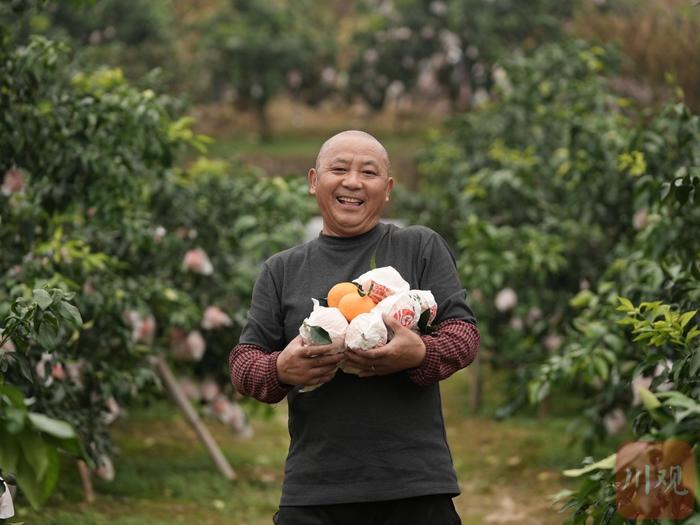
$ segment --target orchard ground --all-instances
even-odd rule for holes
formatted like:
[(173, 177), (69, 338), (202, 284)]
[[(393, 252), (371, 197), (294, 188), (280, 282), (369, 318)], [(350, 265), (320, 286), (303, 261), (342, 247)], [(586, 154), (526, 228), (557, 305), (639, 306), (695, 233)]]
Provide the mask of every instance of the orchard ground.
[[(72, 462), (65, 462), (62, 469), (63, 481), (44, 509), (36, 513), (28, 511), (25, 502), (19, 502), (18, 521), (38, 525), (167, 525), (196, 523), (200, 525), (268, 525), (279, 501), (288, 439), (286, 422), (288, 406), (283, 402), (273, 408), (269, 417), (253, 420), (254, 438), (246, 439), (233, 435), (229, 429), (210, 419), (205, 420), (239, 477), (231, 485), (219, 475), (193, 432), (172, 404), (161, 402), (150, 407), (133, 410), (114, 426), (115, 441), (122, 452), (115, 461), (116, 479), (109, 483), (95, 479), (97, 498), (93, 504), (83, 503), (77, 470)], [(443, 383), (443, 400), (448, 436), (462, 490), (455, 503), (464, 525), (508, 524), (529, 525), (561, 524), (564, 518), (547, 498), (572, 484), (560, 475), (580, 453), (572, 450), (565, 428), (567, 420), (554, 417), (540, 420), (526, 416), (499, 422), (490, 417), (470, 415), (466, 407), (469, 389), (469, 373), (461, 371)], [(487, 383), (484, 412), (489, 414), (499, 400), (497, 384)]]

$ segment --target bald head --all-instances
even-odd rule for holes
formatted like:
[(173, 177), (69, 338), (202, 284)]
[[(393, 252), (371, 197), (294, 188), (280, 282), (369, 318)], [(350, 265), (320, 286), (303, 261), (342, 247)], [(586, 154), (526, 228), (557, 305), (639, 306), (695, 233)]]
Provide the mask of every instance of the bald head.
[(318, 153), (315, 166), (317, 171), (320, 169), (320, 160), (330, 147), (338, 140), (349, 137), (359, 137), (373, 141), (380, 148), (385, 165), (387, 174), (390, 172), (390, 162), (388, 154), (381, 142), (372, 135), (366, 132), (359, 130), (347, 130), (336, 134), (324, 142)]

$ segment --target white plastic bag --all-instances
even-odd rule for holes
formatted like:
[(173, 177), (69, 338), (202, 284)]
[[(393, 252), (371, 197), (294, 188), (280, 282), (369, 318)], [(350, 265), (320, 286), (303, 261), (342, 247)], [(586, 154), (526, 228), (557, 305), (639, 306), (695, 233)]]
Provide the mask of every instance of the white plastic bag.
[[(299, 330), (303, 343), (311, 346), (315, 346), (329, 344), (327, 340), (323, 340), (321, 334), (316, 328), (324, 330), (330, 338), (332, 343), (341, 343), (344, 341), (348, 323), (340, 310), (334, 307), (328, 307), (320, 306), (318, 300), (312, 299), (314, 307), (310, 315), (303, 321)], [(303, 386), (298, 392), (310, 392), (322, 385)], [(331, 353), (339, 353), (344, 351), (344, 347), (339, 344), (339, 348)]]
[(15, 514), (12, 498), (8, 485), (3, 481), (4, 491), (2, 495), (0, 495), (0, 519), (5, 519), (13, 517)]
[(428, 311), (428, 319), (426, 324), (430, 324), (434, 319), (437, 312), (437, 305), (431, 292), (424, 290), (410, 290), (389, 296), (376, 305), (372, 312), (383, 313), (398, 320), (401, 325), (409, 329), (418, 330), (418, 325), (423, 312)]
[(377, 303), (394, 294), (404, 292), (409, 290), (410, 286), (408, 282), (404, 280), (396, 269), (390, 266), (387, 266), (371, 270), (352, 280), (361, 285), (364, 292), (366, 293)]
[(318, 338), (318, 332), (312, 329), (315, 327), (321, 328), (327, 332), (330, 337), (332, 342), (340, 342), (344, 340), (345, 334), (348, 326), (348, 322), (338, 308), (320, 306), (318, 300), (312, 299), (314, 306), (313, 310), (309, 316), (302, 322), (299, 332), (305, 345), (318, 345), (327, 344), (329, 343)]
[[(346, 333), (345, 344), (346, 348), (357, 350), (368, 350), (382, 346), (387, 343), (388, 332), (380, 313), (362, 313), (354, 318), (349, 325)], [(346, 373), (357, 374), (362, 370), (351, 365), (341, 365), (341, 369)]]
[(427, 325), (431, 325), (436, 316), (438, 307), (433, 294), (427, 290), (412, 290), (408, 293), (414, 294), (418, 298), (421, 317), (426, 310), (430, 312), (427, 319)]

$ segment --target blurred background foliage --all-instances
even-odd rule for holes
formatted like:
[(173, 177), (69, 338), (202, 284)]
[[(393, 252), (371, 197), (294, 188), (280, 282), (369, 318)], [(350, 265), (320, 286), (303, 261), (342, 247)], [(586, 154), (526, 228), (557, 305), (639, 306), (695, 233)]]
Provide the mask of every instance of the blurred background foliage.
[[(479, 385), (492, 374), (502, 379), (502, 402), (492, 416), (563, 414), (586, 454), (612, 447), (619, 437), (683, 437), (697, 449), (700, 357), (697, 309), (700, 296), (700, 196), (700, 6), (684, 0), (492, 0), (302, 0), (72, 1), (12, 0), (0, 4), (0, 246), (0, 380), (1, 432), (0, 463), (14, 467), (32, 505), (44, 502), (57, 482), (56, 450), (82, 457), (106, 477), (113, 450), (108, 425), (122, 406), (161, 396), (148, 359), (161, 351), (172, 359), (197, 405), (245, 434), (247, 425), (227, 379), (226, 358), (241, 329), (260, 261), (300, 240), (315, 208), (305, 191), (303, 176), (326, 135), (350, 127), (366, 128), (387, 142), (401, 186), (390, 214), (432, 227), (450, 242), (483, 335), (479, 367), (472, 367), (472, 409), (479, 410)], [(572, 512), (569, 523), (616, 523), (611, 475), (596, 467), (586, 472), (580, 488), (559, 495)], [(73, 429), (57, 437), (55, 427), (34, 428), (25, 406)], [(658, 398), (658, 403), (640, 403), (639, 386)], [(31, 447), (16, 447), (29, 432), (39, 435)]]

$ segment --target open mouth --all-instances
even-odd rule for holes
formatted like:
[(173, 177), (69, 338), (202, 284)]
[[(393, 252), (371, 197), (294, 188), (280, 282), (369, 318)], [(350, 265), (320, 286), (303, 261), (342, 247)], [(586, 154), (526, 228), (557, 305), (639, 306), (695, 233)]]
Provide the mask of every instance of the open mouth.
[(364, 202), (363, 200), (357, 198), (345, 196), (337, 196), (336, 201), (343, 205), (354, 206), (358, 207), (362, 205)]

